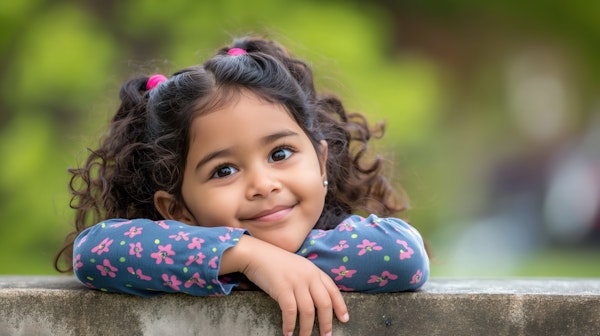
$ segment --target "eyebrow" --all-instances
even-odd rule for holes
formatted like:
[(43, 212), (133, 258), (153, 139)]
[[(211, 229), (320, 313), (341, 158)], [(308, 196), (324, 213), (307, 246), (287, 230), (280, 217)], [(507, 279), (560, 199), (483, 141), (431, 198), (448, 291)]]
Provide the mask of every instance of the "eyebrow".
[[(212, 160), (230, 155), (233, 151), (232, 147), (228, 148), (217, 150), (206, 155), (199, 161), (195, 168), (197, 172), (201, 167), (205, 165)], [(276, 141), (282, 138), (288, 137), (299, 136), (298, 133), (291, 130), (283, 130), (263, 137), (260, 141), (262, 145), (267, 145)]]

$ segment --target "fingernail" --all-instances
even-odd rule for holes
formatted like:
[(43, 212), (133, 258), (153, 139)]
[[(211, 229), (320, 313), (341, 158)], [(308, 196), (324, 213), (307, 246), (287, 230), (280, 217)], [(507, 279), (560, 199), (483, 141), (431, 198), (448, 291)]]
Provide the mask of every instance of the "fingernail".
[(332, 336), (332, 332), (331, 331), (327, 333), (326, 332), (325, 336)]
[(286, 335), (284, 336), (292, 336), (293, 334), (293, 332), (289, 332), (284, 334)]
[(350, 314), (346, 313), (342, 316), (342, 322), (346, 322), (349, 321), (349, 315)]

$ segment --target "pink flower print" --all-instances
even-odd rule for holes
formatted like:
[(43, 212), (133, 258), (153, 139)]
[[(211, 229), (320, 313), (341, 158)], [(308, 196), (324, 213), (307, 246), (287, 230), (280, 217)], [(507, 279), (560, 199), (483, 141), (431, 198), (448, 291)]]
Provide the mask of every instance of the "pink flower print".
[(143, 274), (141, 269), (134, 270), (132, 267), (128, 267), (127, 270), (130, 274), (135, 275), (140, 279), (146, 281), (148, 281), (152, 279), (151, 277)]
[(313, 239), (318, 239), (322, 237), (326, 236), (326, 231), (322, 230), (318, 230), (316, 234), (312, 235), (311, 235)]
[(135, 255), (137, 258), (141, 258), (142, 257), (140, 252), (144, 251), (141, 245), (141, 242), (137, 242), (134, 244), (135, 243), (131, 243), (129, 244), (130, 248), (129, 253), (131, 255)]
[(344, 278), (350, 278), (358, 271), (356, 270), (347, 270), (345, 266), (341, 265), (338, 269), (334, 268), (331, 269), (331, 272), (337, 275), (334, 280), (338, 281)]
[(343, 251), (342, 250), (349, 247), (346, 240), (341, 240), (337, 245), (331, 248), (331, 250), (339, 251)]
[(223, 242), (224, 242), (231, 239), (229, 232), (224, 236), (219, 236), (220, 241)]
[(350, 291), (354, 291), (355, 289), (344, 286), (345, 285), (338, 284), (337, 286), (341, 291), (345, 291), (349, 292)]
[(118, 271), (118, 269), (110, 264), (110, 262), (108, 259), (104, 259), (102, 265), (97, 265), (96, 268), (100, 271), (102, 276), (110, 276), (111, 278), (115, 278), (116, 276), (116, 271)]
[(204, 240), (200, 238), (196, 237), (194, 237), (193, 236), (192, 241), (189, 245), (188, 243), (188, 249), (201, 249), (201, 244), (204, 243)]
[(164, 229), (169, 229), (169, 226), (163, 221), (156, 221), (155, 223), (160, 226)]
[(125, 232), (124, 235), (129, 236), (127, 237), (132, 238), (142, 233), (143, 228), (138, 228), (134, 226), (130, 228), (129, 231)]
[(105, 238), (102, 242), (91, 250), (92, 253), (96, 253), (99, 255), (100, 255), (105, 252), (109, 252), (109, 248), (108, 247), (112, 244), (113, 240), (108, 238)]
[(170, 279), (168, 275), (169, 274), (162, 274), (162, 278), (164, 282), (163, 285), (167, 286), (173, 289), (178, 291), (180, 290), (179, 285), (183, 283), (177, 279), (176, 275), (171, 275)]
[(414, 252), (414, 250), (413, 249), (409, 247), (407, 242), (402, 240), (396, 240), (396, 243), (401, 245), (405, 248), (401, 248), (400, 250), (400, 254), (399, 256), (400, 260), (402, 260), (410, 258)]
[(200, 265), (201, 264), (203, 263), (203, 259), (207, 258), (206, 257), (202, 252), (199, 252), (198, 254), (191, 256), (188, 257), (188, 261), (184, 264), (187, 266), (188, 266), (195, 262)]
[(185, 288), (189, 288), (195, 284), (196, 285), (202, 288), (203, 288), (206, 283), (206, 281), (200, 278), (200, 276), (198, 272), (196, 272), (193, 276), (186, 281), (184, 285)]
[(164, 260), (166, 265), (167, 264), (173, 264), (174, 262), (172, 258), (169, 258), (169, 256), (175, 255), (175, 252), (171, 250), (171, 244), (168, 244), (165, 246), (158, 245), (159, 251), (151, 254), (151, 258), (156, 258), (156, 264), (160, 264)]
[(218, 260), (218, 256), (214, 256), (208, 263), (208, 264), (211, 268), (215, 268), (215, 269), (217, 268), (216, 261)]
[(343, 222), (343, 223), (339, 225), (339, 229), (338, 229), (340, 232), (345, 231), (349, 231), (349, 232), (353, 231), (353, 225), (349, 222)]
[(73, 263), (73, 269), (76, 271), (83, 266), (83, 264), (80, 260), (81, 256), (81, 254), (79, 254), (74, 258)]
[(411, 284), (416, 284), (420, 282), (422, 278), (422, 271), (419, 269), (412, 277), (410, 283)]
[(310, 260), (313, 260), (317, 258), (318, 256), (318, 254), (316, 253), (312, 253), (310, 254), (306, 257), (306, 258)]
[(116, 228), (120, 227), (124, 225), (131, 224), (132, 222), (132, 220), (127, 221), (113, 224), (112, 223), (111, 227)]
[(181, 231), (176, 235), (170, 235), (169, 238), (174, 239), (177, 241), (180, 241), (182, 239), (186, 241), (190, 240), (189, 239), (188, 237), (189, 233), (186, 233)]
[(367, 227), (369, 227), (381, 230), (382, 231), (387, 235), (390, 233), (383, 227), (378, 223), (382, 220), (378, 219), (377, 220), (365, 225)]
[(362, 243), (356, 246), (361, 249), (358, 253), (359, 256), (363, 255), (368, 252), (376, 250), (382, 250), (382, 246), (377, 246), (376, 244), (378, 243), (374, 242), (370, 242), (369, 240), (364, 239)]
[(398, 276), (390, 273), (391, 272), (385, 271), (379, 276), (375, 275), (371, 275), (369, 280), (368, 283), (379, 283), (379, 287), (385, 286), (390, 280), (395, 280), (399, 277)]

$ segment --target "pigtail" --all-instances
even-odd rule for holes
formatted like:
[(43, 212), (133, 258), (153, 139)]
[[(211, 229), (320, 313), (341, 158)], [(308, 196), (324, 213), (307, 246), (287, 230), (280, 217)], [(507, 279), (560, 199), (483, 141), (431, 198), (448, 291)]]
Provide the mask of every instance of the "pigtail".
[[(279, 61), (289, 72), (302, 89), (303, 93), (312, 98), (315, 98), (315, 91), (312, 72), (311, 68), (303, 61), (290, 55), (289, 52), (280, 45), (274, 41), (259, 38), (251, 37), (252, 38), (235, 39), (232, 45), (232, 48), (240, 48), (245, 50), (249, 53), (258, 52), (270, 55)], [(225, 48), (221, 50), (222, 54), (230, 48)]]
[(54, 264), (56, 269), (61, 272), (69, 272), (72, 268), (71, 264), (73, 244), (75, 237), (89, 226), (105, 218), (131, 218), (150, 209), (154, 210), (153, 202), (144, 191), (147, 179), (144, 175), (144, 171), (138, 169), (142, 160), (148, 156), (148, 146), (144, 144), (145, 129), (146, 103), (149, 98), (145, 88), (148, 77), (141, 77), (127, 81), (121, 88), (119, 94), (121, 104), (110, 123), (109, 130), (101, 140), (99, 147), (95, 150), (89, 149), (89, 155), (81, 168), (72, 168), (68, 170), (71, 175), (69, 186), (71, 196), (70, 207), (75, 210), (75, 229), (67, 235), (66, 242), (55, 258)]

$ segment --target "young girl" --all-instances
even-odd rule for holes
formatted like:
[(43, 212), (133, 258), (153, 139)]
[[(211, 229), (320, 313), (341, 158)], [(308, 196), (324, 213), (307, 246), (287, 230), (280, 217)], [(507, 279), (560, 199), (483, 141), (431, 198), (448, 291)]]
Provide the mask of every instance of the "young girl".
[[(228, 294), (235, 287), (258, 286), (279, 303), (282, 311), (284, 335), (293, 333), (298, 315), (300, 335), (310, 334), (317, 314), (321, 335), (331, 334), (333, 311), (341, 322), (348, 322), (348, 313), (340, 291), (385, 292), (416, 290), (422, 286), (429, 274), (429, 263), (421, 236), (414, 228), (398, 218), (384, 218), (404, 209), (381, 172), (382, 158), (368, 160), (365, 155), (369, 139), (383, 128), (371, 131), (362, 115), (346, 113), (338, 97), (316, 94), (310, 68), (274, 42), (256, 38), (234, 40), (232, 47), (224, 48), (204, 64), (184, 69), (167, 78), (160, 75), (131, 79), (120, 90), (121, 105), (98, 149), (92, 151), (82, 168), (71, 170), (72, 207), (76, 210), (76, 226), (61, 254), (72, 267), (78, 279), (90, 288), (146, 296), (174, 292), (203, 296)], [(371, 215), (360, 217), (357, 212)]]

